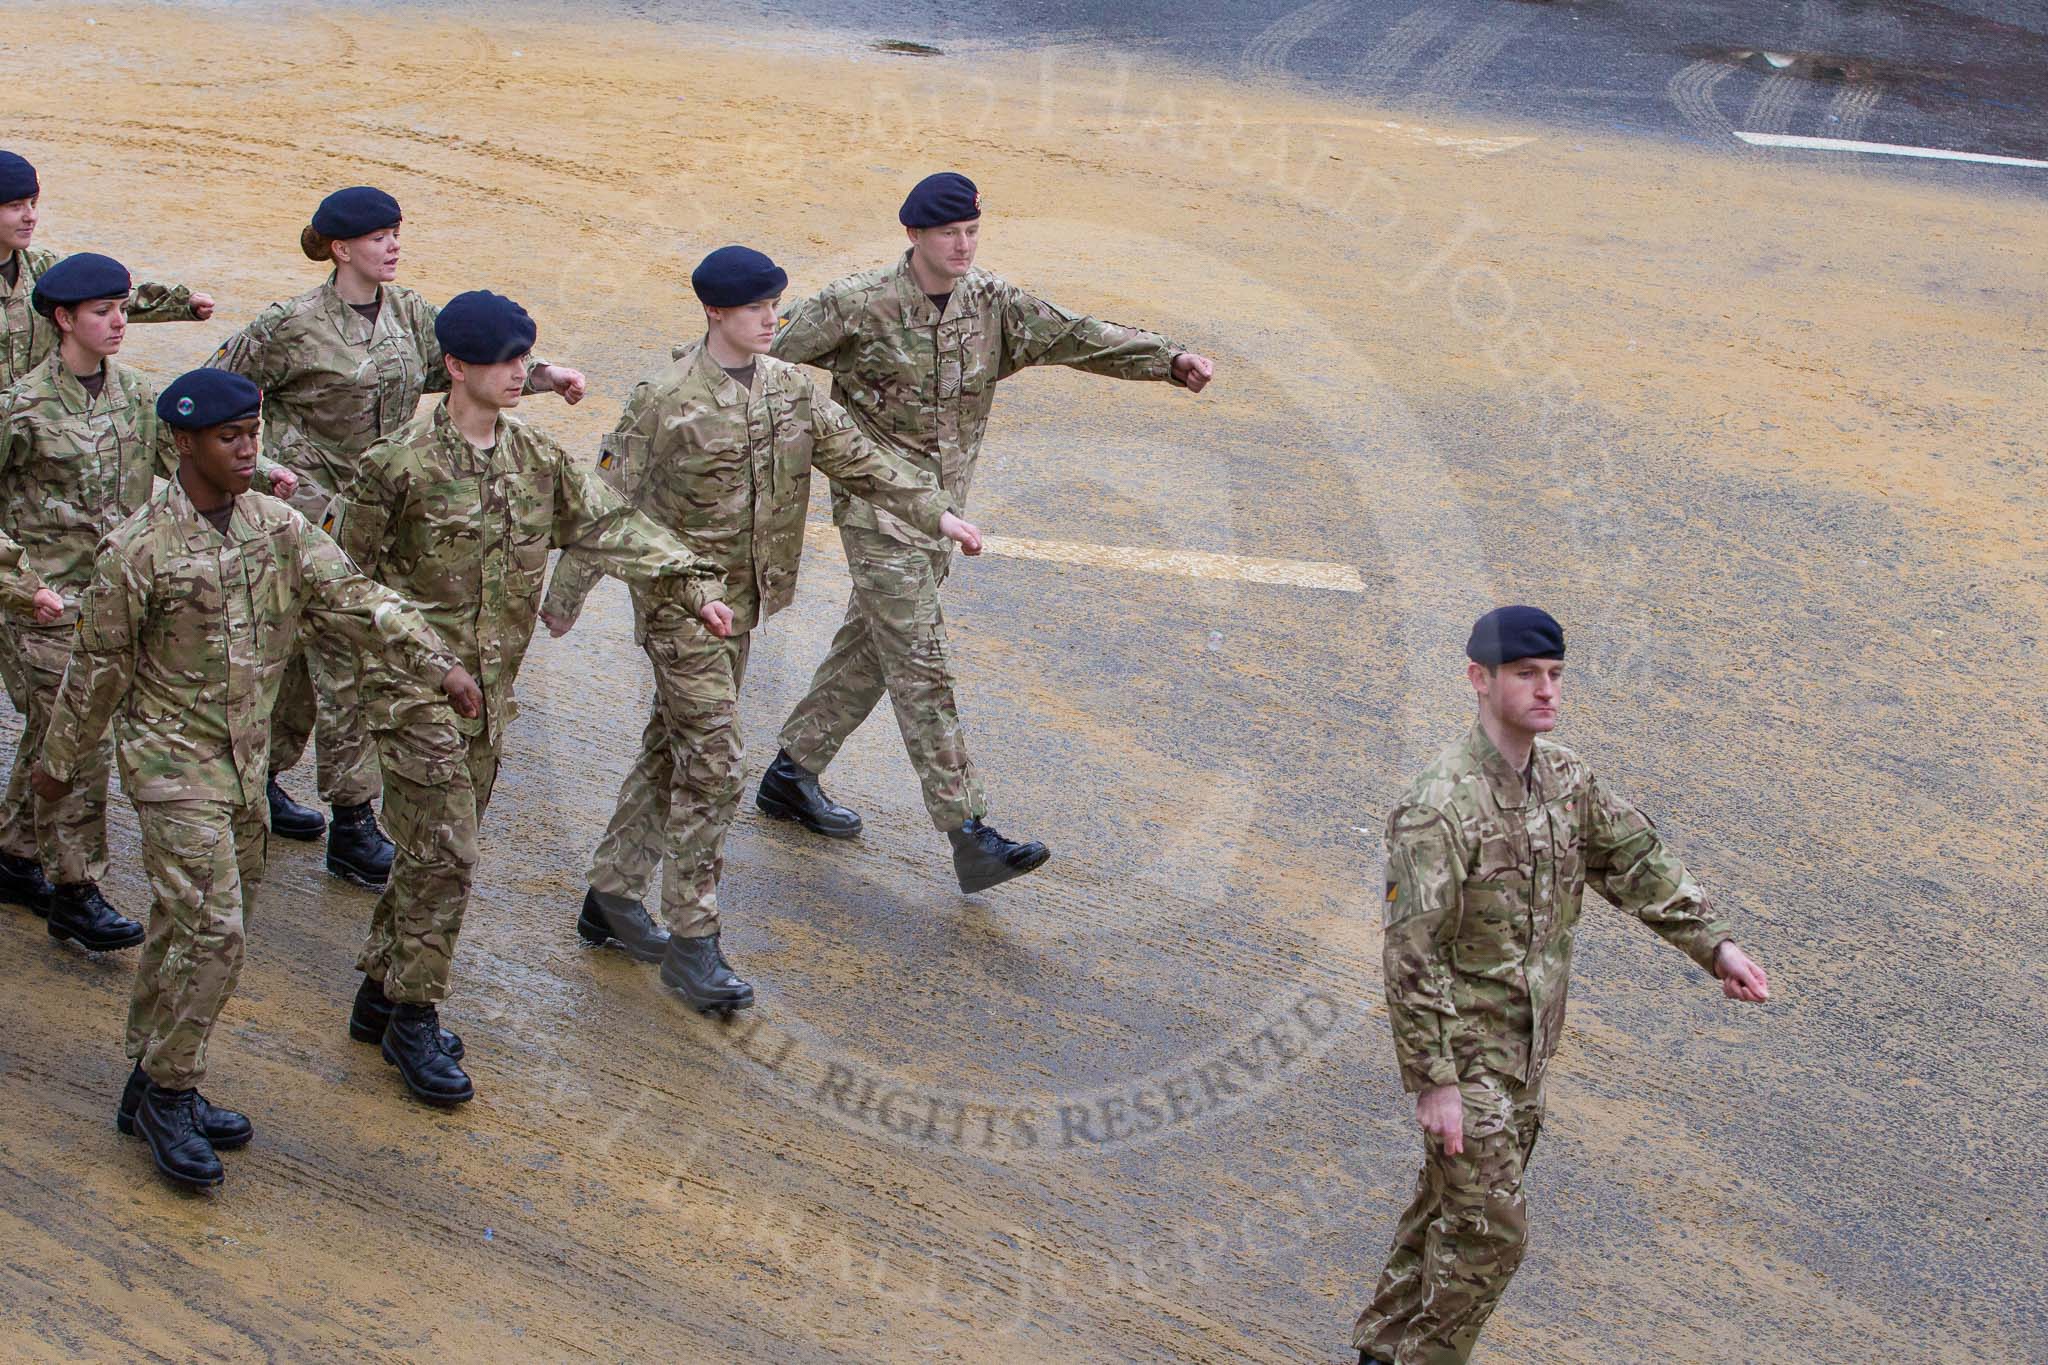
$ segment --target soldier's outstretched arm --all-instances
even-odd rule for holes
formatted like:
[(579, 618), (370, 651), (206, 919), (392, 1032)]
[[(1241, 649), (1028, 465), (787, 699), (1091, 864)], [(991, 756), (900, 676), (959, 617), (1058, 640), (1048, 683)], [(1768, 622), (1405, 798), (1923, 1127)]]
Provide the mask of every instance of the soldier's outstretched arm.
[(126, 556), (102, 549), (93, 579), (82, 603), (72, 652), (55, 699), (50, 723), (32, 781), (46, 798), (61, 794), (72, 785), (81, 756), (91, 751), (106, 732), (116, 708), (133, 683), (142, 620), (150, 584)]
[(842, 287), (834, 285), (785, 307), (781, 312), (778, 330), (770, 352), (773, 357), (793, 363), (815, 365), (828, 370), (836, 369), (845, 352), (857, 338), (857, 330), (853, 325), (854, 301), (847, 297)]
[(941, 518), (954, 507), (951, 495), (940, 489), (931, 477), (898, 456), (865, 439), (845, 410), (814, 385), (811, 398), (812, 464), (851, 493), (891, 513), (930, 537), (940, 535)]
[(412, 675), (431, 690), (443, 690), (450, 673), (463, 673), (459, 660), (408, 601), (394, 591), (366, 577), (336, 543), (319, 528), (307, 524), (299, 541), (300, 577), (306, 594), (303, 611), (307, 624), (317, 633), (338, 635), (362, 651), (388, 657), (398, 669)]
[(1701, 890), (1675, 852), (1665, 842), (1651, 820), (1597, 776), (1590, 782), (1584, 842), (1588, 882), (1615, 906), (1634, 916), (1718, 978), (1717, 949), (1734, 938), (1730, 925), (1711, 913)]
[(127, 321), (134, 323), (205, 321), (210, 319), (214, 311), (214, 301), (210, 295), (194, 292), (187, 286), (148, 282), (138, 282), (133, 285), (128, 301)]
[[(617, 428), (602, 441), (597, 478), (631, 506), (639, 507), (661, 427), (660, 406), (653, 386), (643, 382), (632, 391)], [(602, 558), (573, 547), (560, 554), (539, 612), (552, 635), (561, 636), (575, 624), (589, 593), (606, 572)]]
[(1005, 378), (1028, 366), (1059, 365), (1126, 380), (1167, 381), (1199, 391), (1213, 372), (1213, 364), (1156, 333), (1071, 312), (1012, 285), (1001, 285), (998, 316), (1003, 333), (998, 378)]
[(722, 573), (716, 565), (697, 556), (679, 539), (633, 507), (589, 472), (578, 468), (557, 447), (556, 505), (554, 511), (554, 545), (583, 553), (600, 563), (605, 571), (629, 583), (663, 586), (688, 613), (702, 617), (707, 606), (722, 601)]

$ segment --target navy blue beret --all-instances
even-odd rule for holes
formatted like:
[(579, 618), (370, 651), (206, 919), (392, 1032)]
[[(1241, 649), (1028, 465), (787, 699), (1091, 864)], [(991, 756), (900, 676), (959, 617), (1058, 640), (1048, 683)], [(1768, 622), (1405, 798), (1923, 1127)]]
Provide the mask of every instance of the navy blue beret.
[(707, 306), (724, 308), (742, 306), (778, 296), (785, 291), (788, 281), (787, 273), (764, 254), (743, 246), (729, 245), (709, 253), (692, 273), (691, 284), (698, 299)]
[(35, 197), (39, 194), (39, 182), (34, 166), (15, 152), (0, 151), (0, 204)]
[(530, 352), (537, 337), (537, 327), (530, 315), (517, 302), (488, 291), (468, 291), (456, 296), (440, 309), (433, 330), (444, 354), (468, 364), (496, 364)]
[(113, 298), (125, 298), (130, 292), (131, 282), (129, 272), (117, 261), (98, 253), (79, 253), (65, 258), (38, 277), (30, 300), (37, 311), (48, 318), (58, 306), (74, 306), (83, 302)]
[(357, 186), (335, 191), (321, 201), (310, 222), (314, 231), (327, 238), (341, 240), (359, 237), (400, 224), (402, 216), (398, 202), (390, 195), (373, 187)]
[(1469, 659), (1493, 668), (1527, 658), (1563, 659), (1565, 651), (1563, 632), (1559, 623), (1544, 610), (1526, 605), (1513, 605), (1495, 609), (1480, 617), (1473, 627), (1466, 649)]
[(913, 187), (899, 211), (899, 220), (905, 226), (919, 229), (978, 219), (981, 215), (980, 194), (974, 183), (965, 176), (955, 172), (940, 172), (927, 177)]
[(261, 392), (251, 380), (236, 372), (214, 368), (202, 368), (187, 372), (170, 383), (158, 396), (155, 409), (159, 419), (171, 427), (184, 430), (200, 430), (258, 415), (261, 404)]

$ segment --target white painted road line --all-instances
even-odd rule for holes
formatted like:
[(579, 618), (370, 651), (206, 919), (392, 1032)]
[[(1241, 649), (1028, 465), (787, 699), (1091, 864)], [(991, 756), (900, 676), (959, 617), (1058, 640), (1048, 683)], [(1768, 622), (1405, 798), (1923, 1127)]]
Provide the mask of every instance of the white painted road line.
[(2048, 169), (2048, 161), (1999, 155), (1821, 137), (1752, 132), (1736, 130), (1735, 137), (1751, 145), (1800, 149), (1844, 151), (2011, 166)]
[[(1269, 558), (1187, 550), (1113, 546), (1001, 536), (984, 536), (985, 555), (1112, 570), (1151, 573), (1205, 580), (1217, 580), (1362, 594), (1367, 588), (1357, 567), (1348, 564)], [(806, 522), (806, 540), (815, 548), (839, 546), (836, 528), (823, 522)]]

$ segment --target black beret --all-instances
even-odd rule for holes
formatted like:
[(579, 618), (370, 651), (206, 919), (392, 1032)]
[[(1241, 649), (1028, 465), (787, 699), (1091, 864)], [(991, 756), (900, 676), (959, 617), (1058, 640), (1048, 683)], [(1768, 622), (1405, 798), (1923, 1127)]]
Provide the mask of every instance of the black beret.
[(1544, 610), (1526, 605), (1514, 605), (1495, 609), (1480, 617), (1473, 627), (1466, 649), (1469, 659), (1493, 668), (1525, 658), (1562, 659), (1566, 653), (1561, 625)]
[(15, 152), (0, 151), (0, 204), (38, 196), (39, 182), (34, 166)]
[(389, 194), (369, 186), (357, 186), (335, 191), (322, 200), (310, 221), (314, 231), (327, 238), (341, 240), (363, 236), (399, 224), (402, 216), (398, 202)]
[(709, 253), (691, 274), (692, 289), (700, 301), (710, 307), (738, 307), (779, 296), (788, 286), (788, 275), (767, 256), (744, 246), (728, 245)]
[(978, 219), (981, 215), (980, 196), (975, 184), (965, 176), (955, 172), (940, 172), (922, 179), (910, 192), (899, 211), (899, 221), (907, 227), (923, 229), (951, 223)]
[(202, 368), (187, 372), (170, 383), (156, 399), (156, 412), (159, 419), (171, 427), (184, 430), (200, 430), (258, 415), (261, 404), (261, 392), (252, 381), (237, 372), (214, 368)]
[(48, 318), (58, 306), (74, 306), (83, 302), (128, 296), (131, 285), (129, 272), (117, 261), (98, 253), (79, 253), (65, 258), (38, 277), (31, 298), (35, 310)]
[(440, 309), (433, 330), (444, 354), (468, 364), (496, 364), (530, 352), (537, 337), (537, 326), (525, 309), (509, 298), (487, 291), (468, 291), (456, 296)]

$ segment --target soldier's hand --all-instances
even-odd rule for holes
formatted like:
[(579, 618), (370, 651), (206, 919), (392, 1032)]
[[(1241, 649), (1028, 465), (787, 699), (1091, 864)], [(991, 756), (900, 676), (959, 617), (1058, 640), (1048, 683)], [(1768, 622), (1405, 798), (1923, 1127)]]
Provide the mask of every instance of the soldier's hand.
[(208, 294), (194, 293), (189, 296), (189, 304), (196, 320), (203, 322), (210, 319), (215, 309), (215, 300)]
[(1462, 1098), (1457, 1084), (1427, 1088), (1418, 1094), (1416, 1102), (1417, 1121), (1425, 1134), (1439, 1138), (1447, 1155), (1460, 1155), (1463, 1149), (1462, 1120)]
[(697, 614), (710, 633), (719, 638), (730, 638), (734, 617), (730, 607), (722, 601), (713, 601), (705, 604)]
[(569, 628), (577, 623), (572, 617), (558, 616), (550, 611), (543, 611), (540, 615), (540, 623), (548, 628), (548, 633), (558, 640), (569, 633)]
[(465, 719), (472, 719), (480, 715), (483, 705), (483, 696), (479, 687), (467, 670), (458, 665), (446, 674), (441, 685), (443, 691), (449, 697), (454, 710)]
[(560, 395), (567, 404), (574, 405), (584, 397), (586, 390), (586, 378), (580, 371), (562, 365), (550, 365), (545, 367), (541, 373), (549, 388)]
[(39, 624), (52, 624), (60, 618), (64, 610), (64, 602), (60, 595), (52, 589), (45, 587), (34, 592), (31, 604), (33, 618)]
[(947, 512), (940, 518), (940, 529), (943, 536), (960, 546), (964, 553), (971, 556), (979, 555), (983, 549), (981, 534), (976, 525)]
[(272, 495), (280, 499), (290, 499), (299, 485), (298, 475), (290, 469), (280, 465), (271, 470), (270, 481)]
[(56, 801), (61, 799), (71, 791), (72, 783), (61, 782), (50, 774), (39, 762), (33, 769), (30, 776), (30, 784), (36, 795), (46, 801)]
[(1182, 352), (1171, 361), (1174, 374), (1191, 393), (1200, 393), (1214, 375), (1215, 363), (1209, 358), (1192, 352)]
[(1749, 1002), (1763, 1002), (1769, 1000), (1769, 984), (1765, 972), (1732, 941), (1726, 941), (1719, 945), (1715, 959), (1715, 970), (1726, 996), (1731, 999)]

